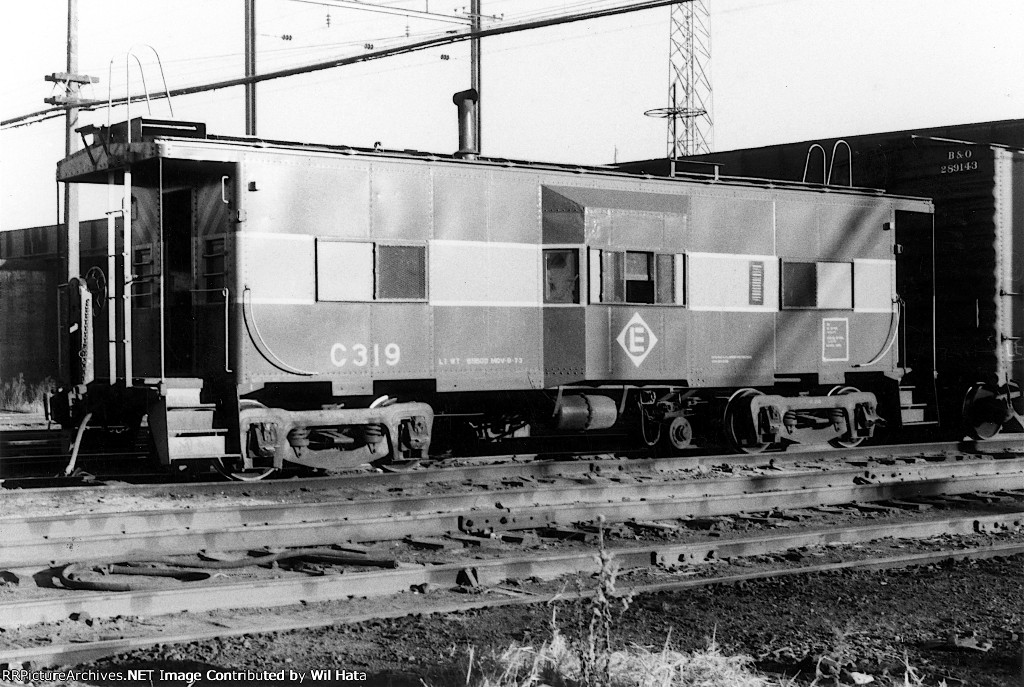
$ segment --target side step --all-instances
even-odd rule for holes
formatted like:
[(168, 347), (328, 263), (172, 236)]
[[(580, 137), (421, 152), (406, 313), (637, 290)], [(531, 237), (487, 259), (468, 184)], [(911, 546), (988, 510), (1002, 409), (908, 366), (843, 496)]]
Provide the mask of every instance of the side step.
[(215, 404), (202, 403), (200, 399), (203, 383), (201, 379), (166, 379), (162, 389), (163, 393), (149, 409), (149, 423), (161, 462), (165, 465), (180, 461), (215, 458), (225, 456), (227, 430), (214, 427)]
[(927, 419), (927, 414), (930, 404), (926, 403), (915, 403), (915, 386), (900, 386), (899, 391), (900, 400), (901, 420), (903, 426), (933, 426), (938, 424), (937, 420), (931, 419)]

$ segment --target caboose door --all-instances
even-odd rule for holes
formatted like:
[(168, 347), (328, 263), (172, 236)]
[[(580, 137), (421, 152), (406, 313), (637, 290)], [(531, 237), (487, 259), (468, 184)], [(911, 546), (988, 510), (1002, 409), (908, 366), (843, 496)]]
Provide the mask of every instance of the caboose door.
[(179, 190), (165, 191), (162, 195), (162, 207), (165, 307), (164, 345), (165, 349), (165, 373), (171, 377), (193, 376), (194, 372), (195, 325), (193, 306), (194, 265), (192, 238), (194, 234), (194, 190), (189, 188)]

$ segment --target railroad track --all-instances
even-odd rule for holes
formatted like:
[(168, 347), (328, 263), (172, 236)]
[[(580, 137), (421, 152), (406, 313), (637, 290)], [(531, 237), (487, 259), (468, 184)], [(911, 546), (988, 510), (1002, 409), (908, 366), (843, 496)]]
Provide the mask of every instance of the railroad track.
[[(65, 563), (87, 563), (75, 569), (87, 580), (94, 563), (177, 557), (177, 567), (204, 582), (169, 582), (161, 588), (119, 592), (29, 588), (0, 602), (4, 628), (43, 628), (78, 613), (96, 619), (118, 616), (171, 617), (180, 610), (217, 612), (258, 605), (275, 606), (314, 602), (351, 602), (351, 598), (410, 597), (401, 591), (463, 589), (462, 597), (431, 592), (403, 612), (495, 603), (525, 603), (549, 599), (553, 590), (521, 591), (501, 585), (507, 579), (545, 580), (594, 572), (594, 522), (602, 516), (608, 533), (618, 537), (610, 549), (620, 567), (640, 576), (628, 584), (642, 590), (707, 583), (707, 562), (778, 554), (795, 548), (872, 541), (887, 537), (1004, 536), (1024, 526), (1024, 458), (972, 459), (946, 447), (946, 457), (910, 446), (906, 456), (878, 460), (850, 457), (855, 465), (805, 465), (765, 468), (767, 456), (741, 457), (753, 474), (696, 479), (684, 471), (685, 460), (511, 463), (384, 474), (357, 474), (313, 483), (349, 488), (349, 496), (332, 496), (300, 483), (213, 484), (208, 495), (244, 489), (250, 498), (281, 498), (303, 492), (317, 500), (303, 503), (253, 503), (192, 507), (75, 512), (0, 518), (6, 540), (0, 558), (3, 574), (49, 586)], [(361, 617), (352, 610), (320, 611), (303, 620), (282, 616), (274, 626), (245, 624), (148, 633), (143, 639), (76, 640), (74, 647), (61, 646), (60, 639), (5, 647), (0, 640), (0, 663), (64, 664), (148, 644), (228, 634), (312, 626)], [(214, 574), (198, 572), (196, 552), (258, 552), (263, 555), (269, 550), (322, 546), (324, 554), (345, 550), (346, 564)], [(4, 493), (8, 505), (47, 495), (171, 494), (176, 487), (132, 486)], [(800, 523), (813, 517), (848, 519), (851, 514), (872, 517), (906, 515), (914, 520), (855, 528), (845, 521), (814, 528)], [(952, 555), (941, 551), (924, 556), (874, 556), (875, 561), (833, 561), (828, 565), (904, 565)], [(1020, 551), (1017, 541), (953, 552), (957, 555), (1009, 555)], [(759, 536), (719, 536), (722, 522), (763, 530)], [(968, 509), (969, 515), (939, 519), (921, 514), (933, 508)], [(793, 566), (743, 575), (793, 574), (821, 566)], [(382, 556), (394, 569), (368, 569), (362, 563), (381, 565)], [(425, 492), (397, 495), (387, 489)], [(779, 535), (784, 526), (801, 530)], [(351, 542), (378, 542), (367, 548)]]
[[(52, 623), (70, 617), (100, 617), (112, 613), (125, 616), (163, 614), (167, 622), (149, 621), (114, 638), (101, 634), (89, 640), (25, 642), (16, 648), (0, 647), (0, 665), (41, 667), (55, 665), (71, 665), (157, 644), (186, 643), (219, 637), (307, 629), (417, 613), (444, 613), (515, 604), (542, 603), (591, 595), (585, 590), (518, 583), (519, 578), (537, 581), (571, 574), (590, 575), (600, 568), (592, 551), (414, 568), (308, 579), (285, 579), (213, 586), (201, 591), (185, 588), (123, 594), (94, 594), (72, 601), (39, 600), (3, 605), (5, 624), (9, 627), (50, 617)], [(700, 577), (690, 577), (697, 562), (728, 561), (746, 565), (744, 556), (753, 559), (811, 547), (847, 545), (900, 536), (904, 542), (909, 538), (975, 534), (979, 532), (1017, 530), (1024, 526), (1021, 513), (982, 517), (973, 516), (920, 523), (825, 529), (771, 537), (756, 537), (682, 545), (633, 546), (610, 549), (614, 561), (626, 574), (621, 574), (616, 588), (630, 594), (693, 588), (710, 584), (735, 584), (760, 579), (858, 568), (881, 569), (933, 564), (948, 560), (1024, 554), (1023, 540), (923, 552), (874, 555), (810, 565), (774, 565), (737, 574), (707, 564)], [(253, 598), (261, 598), (261, 606), (291, 606), (274, 617), (206, 614), (202, 612), (250, 606)], [(343, 609), (329, 602), (356, 597), (364, 599), (392, 595), (397, 602), (367, 611), (351, 600)], [(640, 570), (655, 573), (635, 581), (629, 578)], [(167, 616), (176, 611), (189, 611), (185, 616)], [(411, 589), (423, 596), (402, 595)], [(469, 594), (444, 591), (454, 588)]]
[[(737, 454), (694, 454), (665, 458), (623, 457), (612, 454), (562, 454), (556, 458), (546, 458), (533, 454), (493, 455), (479, 458), (465, 457), (393, 466), (380, 470), (350, 470), (342, 474), (304, 478), (304, 484), (312, 489), (375, 485), (400, 486), (438, 481), (489, 480), (527, 475), (538, 478), (579, 474), (650, 470), (660, 472), (701, 469), (725, 464), (739, 469), (773, 465), (782, 466), (819, 461), (826, 465), (867, 459), (878, 461), (914, 458), (937, 459), (974, 455), (1005, 456), (1024, 451), (1024, 434), (1009, 434), (981, 442), (969, 440), (857, 447), (840, 451), (796, 446), (787, 451), (751, 455)], [(47, 472), (44, 476), (25, 476), (24, 468), (45, 459), (47, 466), (64, 468), (67, 455), (25, 456), (11, 449), (20, 439), (10, 439), (11, 431), (0, 431), (0, 488), (10, 489), (91, 488), (107, 485), (122, 489), (132, 482), (153, 485), (148, 493), (162, 493), (160, 484), (187, 484), (186, 491), (191, 494), (218, 493), (225, 490), (269, 495), (294, 489), (294, 481), (274, 479), (257, 482), (197, 481), (193, 474), (187, 482), (176, 481), (164, 473), (165, 479), (137, 467), (126, 473), (101, 473), (65, 478)], [(112, 461), (139, 458), (140, 450), (124, 453), (83, 453), (78, 464), (93, 468), (89, 461)], [(18, 430), (12, 433), (16, 438), (35, 431)], [(19, 472), (11, 474), (11, 465), (17, 466)], [(51, 437), (46, 442), (60, 441)], [(25, 441), (44, 441), (36, 438)]]

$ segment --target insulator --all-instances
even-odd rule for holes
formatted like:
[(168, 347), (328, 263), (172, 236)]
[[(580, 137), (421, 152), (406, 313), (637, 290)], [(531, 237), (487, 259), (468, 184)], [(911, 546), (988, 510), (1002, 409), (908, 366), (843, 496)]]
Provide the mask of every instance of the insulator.
[(788, 433), (792, 433), (796, 429), (797, 423), (797, 413), (793, 410), (787, 410), (783, 417), (783, 423)]

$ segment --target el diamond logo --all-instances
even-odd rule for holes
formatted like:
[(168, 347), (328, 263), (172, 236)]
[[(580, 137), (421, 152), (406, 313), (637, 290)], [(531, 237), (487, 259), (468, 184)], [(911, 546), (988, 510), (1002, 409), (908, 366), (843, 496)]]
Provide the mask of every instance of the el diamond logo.
[(635, 365), (638, 368), (644, 360), (658, 342), (658, 338), (637, 311), (632, 317), (618, 336), (616, 340)]

